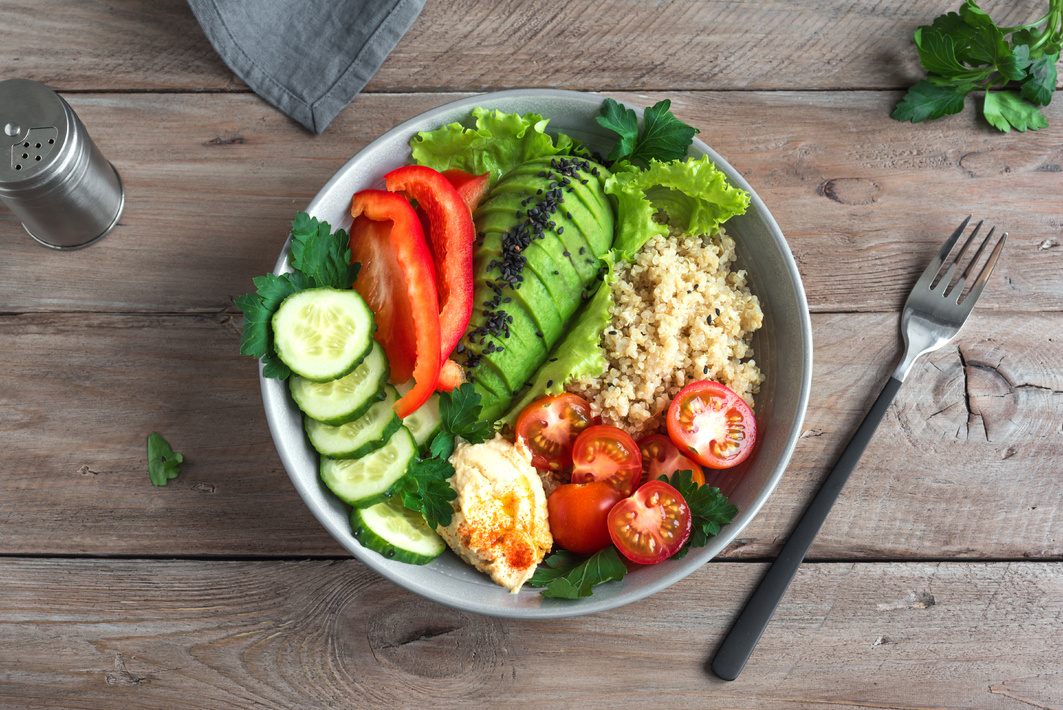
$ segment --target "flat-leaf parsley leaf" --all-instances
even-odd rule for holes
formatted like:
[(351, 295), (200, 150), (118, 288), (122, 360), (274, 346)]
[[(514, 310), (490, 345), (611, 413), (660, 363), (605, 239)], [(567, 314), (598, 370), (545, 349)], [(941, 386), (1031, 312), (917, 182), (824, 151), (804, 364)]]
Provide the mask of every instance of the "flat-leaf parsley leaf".
[(693, 481), (691, 471), (685, 470), (676, 473), (670, 478), (663, 476), (658, 479), (669, 483), (678, 490), (686, 501), (691, 514), (691, 533), (689, 539), (679, 551), (672, 555), (672, 559), (682, 559), (691, 548), (705, 546), (710, 538), (719, 533), (722, 526), (730, 523), (738, 512), (737, 507), (731, 504), (718, 488), (707, 485), (700, 485)]
[(593, 587), (604, 582), (623, 579), (627, 570), (615, 547), (610, 546), (586, 558), (561, 550), (549, 556), (539, 565), (527, 584), (533, 587), (542, 587), (541, 593), (543, 597), (574, 599), (591, 596)]
[(240, 353), (262, 359), (264, 376), (286, 380), (292, 372), (276, 354), (273, 343), (272, 317), (284, 299), (298, 291), (314, 287), (349, 288), (356, 278), (361, 264), (352, 264), (349, 237), (345, 231), (339, 229), (333, 234), (330, 225), (300, 211), (292, 222), (292, 242), (289, 261), (295, 271), (279, 275), (271, 274), (253, 278), (257, 293), (249, 293), (235, 299), (235, 304), (244, 314)]
[(985, 91), (982, 105), (983, 115), (992, 126), (1006, 132), (1013, 128), (1020, 131), (1033, 130), (1047, 126), (1047, 121), (1038, 108), (1050, 102), (1057, 78), (1055, 67), (1063, 40), (1063, 0), (1050, 0), (1048, 13), (1036, 21), (1015, 27), (1000, 27), (972, 0), (965, 0), (958, 12), (941, 15), (930, 25), (917, 28), (914, 37), (921, 64), (927, 71), (927, 78), (912, 86), (891, 114), (894, 119), (916, 123), (962, 112), (966, 95), (978, 90)]
[(180, 466), (183, 461), (183, 455), (173, 451), (171, 446), (158, 432), (154, 432), (147, 438), (147, 448), (149, 476), (154, 486), (165, 486), (170, 479), (176, 478), (180, 471)]
[(681, 159), (685, 156), (694, 136), (699, 131), (676, 118), (670, 111), (670, 100), (662, 100), (644, 111), (643, 127), (639, 131), (636, 113), (631, 109), (627, 109), (614, 100), (606, 98), (596, 120), (601, 126), (617, 133), (620, 137), (607, 158), (613, 162), (624, 159), (646, 166), (654, 159), (664, 162)]

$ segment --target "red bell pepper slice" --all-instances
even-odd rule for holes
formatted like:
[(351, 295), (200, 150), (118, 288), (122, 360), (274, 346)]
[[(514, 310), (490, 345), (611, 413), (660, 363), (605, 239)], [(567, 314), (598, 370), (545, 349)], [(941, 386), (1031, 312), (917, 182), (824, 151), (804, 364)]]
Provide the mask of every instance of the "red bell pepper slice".
[(381, 190), (364, 190), (352, 195), (351, 213), (354, 218), (350, 231), (351, 258), (362, 265), (354, 287), (365, 300), (374, 313), (377, 326), (376, 338), (387, 354), (392, 382), (405, 382), (412, 376), (416, 385), (393, 405), (397, 415), (403, 418), (420, 407), (435, 389), (440, 367), (440, 324), (438, 316), (439, 301), (433, 264), (420, 223), (413, 208), (405, 198), (395, 193)]
[(469, 208), (470, 212), (474, 211), (489, 189), (490, 185), (490, 172), (478, 176), (459, 169), (454, 168), (441, 172), (455, 188)]
[(473, 303), (473, 247), (475, 231), (470, 210), (457, 190), (439, 171), (423, 166), (411, 165), (396, 169), (384, 176), (388, 191), (405, 194), (417, 203), (425, 212), (429, 226), (428, 235), (434, 260), (439, 298), (440, 350), (440, 362), (448, 358), (464, 334), (472, 313)]

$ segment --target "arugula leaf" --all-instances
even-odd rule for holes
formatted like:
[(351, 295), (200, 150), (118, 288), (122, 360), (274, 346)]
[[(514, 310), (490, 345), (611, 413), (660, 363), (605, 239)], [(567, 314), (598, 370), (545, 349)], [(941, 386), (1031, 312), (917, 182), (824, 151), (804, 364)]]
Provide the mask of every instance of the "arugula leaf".
[(543, 597), (573, 599), (591, 596), (593, 586), (612, 580), (622, 580), (626, 574), (627, 569), (614, 547), (610, 546), (587, 558), (581, 557), (567, 551), (561, 550), (548, 557), (539, 565), (527, 584), (533, 587), (543, 587), (541, 593)]
[(890, 116), (896, 120), (917, 123), (927, 120), (932, 120), (961, 112), (964, 106), (964, 98), (974, 85), (948, 86), (938, 86), (928, 80), (921, 80), (911, 87), (902, 100), (895, 108)]
[(613, 99), (606, 98), (596, 120), (601, 126), (618, 134), (621, 138), (608, 155), (608, 160), (615, 162), (624, 159), (647, 166), (654, 159), (664, 162), (678, 160), (686, 156), (687, 150), (698, 130), (682, 122), (670, 112), (670, 100), (663, 100), (645, 110), (642, 129), (638, 129), (635, 111), (625, 108)]
[(326, 287), (340, 289), (349, 289), (357, 277), (361, 264), (351, 262), (352, 253), (349, 246), (349, 235), (343, 230), (337, 230), (334, 235), (328, 222), (321, 222), (304, 212), (299, 212), (292, 223), (291, 265), (297, 271), (307, 276), (309, 287)]
[(1037, 107), (1025, 101), (1017, 94), (1011, 91), (1000, 91), (986, 93), (983, 111), (985, 117), (990, 124), (1002, 131), (1008, 132), (1012, 126), (1022, 133), (1029, 129), (1036, 130), (1047, 126), (1047, 120), (1039, 111)]
[(454, 468), (445, 457), (439, 458), (434, 457), (426, 459), (415, 458), (407, 468), (408, 483), (401, 493), (404, 507), (420, 512), (430, 527), (445, 526), (450, 524), (454, 511), (451, 501), (457, 499), (457, 493), (447, 481), (454, 473)]
[(174, 478), (180, 473), (180, 466), (183, 461), (183, 455), (173, 451), (170, 444), (157, 432), (153, 432), (147, 439), (147, 449), (149, 476), (154, 486), (165, 486), (169, 480)]
[(1014, 127), (1022, 131), (1045, 127), (1048, 123), (1037, 108), (1050, 102), (1057, 78), (1055, 66), (1063, 40), (1063, 0), (1049, 0), (1049, 12), (1037, 21), (1016, 27), (999, 27), (975, 0), (965, 0), (958, 11), (938, 16), (931, 25), (917, 28), (914, 37), (921, 63), (928, 73), (926, 79), (912, 86), (891, 114), (894, 119), (916, 123), (958, 113), (963, 109), (964, 97), (973, 91), (984, 90), (983, 113), (990, 124), (1002, 131), (1007, 131)]
[(672, 555), (672, 559), (680, 559), (686, 555), (691, 548), (705, 546), (710, 538), (718, 534), (722, 526), (730, 523), (738, 512), (737, 507), (729, 503), (726, 497), (717, 488), (706, 485), (700, 485), (693, 481), (692, 472), (687, 470), (674, 473), (671, 477), (661, 476), (658, 480), (668, 483), (678, 490), (686, 501), (691, 514), (691, 536), (681, 549)]
[(441, 392), (439, 404), (441, 421), (444, 430), (454, 436), (459, 436), (471, 443), (481, 443), (486, 439), (492, 429), (490, 423), (478, 421), (482, 407), (479, 394), (475, 391), (473, 383), (466, 382), (450, 392)]
[(1051, 102), (1058, 76), (1055, 66), (1060, 56), (1058, 51), (1053, 54), (1043, 56), (1032, 61), (1028, 69), (1028, 78), (1021, 83), (1020, 94), (1023, 98), (1032, 103), (1041, 106), (1046, 106)]

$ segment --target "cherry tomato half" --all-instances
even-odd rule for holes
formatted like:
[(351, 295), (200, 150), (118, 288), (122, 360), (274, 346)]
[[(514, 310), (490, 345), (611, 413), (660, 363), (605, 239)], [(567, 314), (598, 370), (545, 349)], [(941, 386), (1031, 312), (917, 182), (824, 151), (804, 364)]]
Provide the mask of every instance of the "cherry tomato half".
[(711, 381), (699, 381), (690, 384), (678, 393), (669, 408), (667, 416), (667, 429), (671, 439), (681, 451), (703, 465), (715, 469), (728, 468), (743, 462), (752, 451), (756, 437), (756, 422), (748, 405), (734, 392), (722, 384)]
[(561, 547), (576, 554), (590, 555), (610, 545), (611, 539), (607, 522), (608, 515), (613, 506), (623, 498), (623, 494), (608, 483), (595, 481), (583, 484), (564, 484), (555, 489), (548, 498), (547, 503), (550, 526), (554, 541)]
[(532, 452), (532, 465), (539, 469), (559, 470), (571, 464), (573, 445), (577, 437), (590, 426), (591, 416), (590, 405), (582, 398), (573, 394), (563, 393), (542, 398), (527, 406), (518, 417), (516, 425), (516, 435)]
[(632, 495), (620, 501), (613, 507), (608, 516), (608, 528), (612, 541), (623, 555), (634, 562), (642, 564), (653, 564), (666, 559), (679, 550), (689, 537), (691, 529), (691, 515), (685, 499), (674, 487), (661, 481), (652, 481), (643, 485)]
[(675, 472), (686, 470), (691, 471), (693, 481), (700, 485), (704, 485), (705, 481), (704, 473), (700, 465), (682, 454), (667, 436), (659, 434), (649, 434), (638, 441), (642, 460), (642, 483), (657, 480), (662, 476), (666, 476), (670, 479)]
[(596, 425), (587, 429), (577, 437), (572, 450), (573, 467), (572, 476), (572, 483), (584, 483), (592, 481), (604, 481), (616, 488), (625, 496), (630, 495), (638, 485), (642, 471), (641, 456), (638, 446), (630, 436), (618, 428), (610, 425)]

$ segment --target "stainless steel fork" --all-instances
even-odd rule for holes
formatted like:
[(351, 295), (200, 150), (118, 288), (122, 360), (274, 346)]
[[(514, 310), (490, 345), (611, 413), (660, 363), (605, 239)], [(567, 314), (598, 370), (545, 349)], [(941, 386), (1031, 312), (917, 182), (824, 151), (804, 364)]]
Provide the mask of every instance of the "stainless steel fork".
[[(994, 234), (996, 228), (990, 229), (956, 283), (951, 283), (957, 269), (982, 226), (980, 220), (953, 259), (947, 258), (972, 219), (969, 215), (945, 243), (917, 281), (907, 300), (902, 313), (901, 324), (905, 346), (904, 356), (825, 481), (808, 507), (775, 561), (770, 567), (714, 656), (710, 668), (723, 680), (734, 680), (743, 668), (828, 514), (915, 360), (921, 355), (938, 349), (956, 336), (985, 287), (1007, 238), (1007, 233), (1003, 234), (979, 272), (969, 292), (964, 296), (967, 281)], [(948, 259), (950, 264), (944, 274), (939, 273)]]

